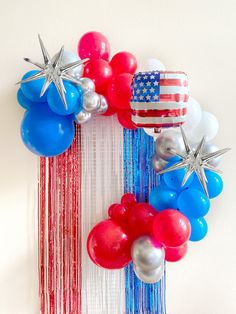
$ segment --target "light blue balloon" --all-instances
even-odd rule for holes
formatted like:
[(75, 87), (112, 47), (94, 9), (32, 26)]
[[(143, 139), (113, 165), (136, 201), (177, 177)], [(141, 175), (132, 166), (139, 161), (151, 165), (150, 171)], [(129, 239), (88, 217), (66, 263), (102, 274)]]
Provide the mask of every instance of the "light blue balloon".
[(24, 96), (24, 95), (21, 89), (19, 89), (17, 93), (17, 98), (18, 102), (24, 109), (28, 110), (32, 108), (35, 104), (38, 104), (34, 102), (33, 102)]
[(52, 112), (48, 107), (47, 103), (41, 104), (39, 103), (31, 109), (25, 113), (21, 126), (21, 136), (24, 143), (29, 150), (36, 154), (40, 156), (49, 157), (58, 155), (62, 153), (68, 149), (72, 143), (74, 136), (74, 125), (73, 121), (72, 116), (64, 116), (58, 115)]
[(208, 197), (204, 193), (197, 189), (194, 189), (190, 188), (181, 192), (179, 196), (177, 201), (179, 210), (186, 216), (189, 218), (197, 218), (205, 216), (208, 212), (210, 208), (210, 201)]
[[(42, 88), (44, 84), (45, 79), (43, 78), (41, 78), (36, 80), (21, 84), (21, 89), (24, 96), (33, 102), (46, 102), (47, 100), (47, 95), (48, 89), (45, 93), (41, 98), (40, 95)], [(33, 70), (28, 72), (22, 77), (22, 81), (23, 80), (39, 72), (38, 70)]]
[(48, 104), (51, 110), (56, 113), (60, 115), (69, 115), (81, 111), (83, 102), (83, 91), (70, 83), (66, 81), (64, 81), (65, 93), (67, 108), (65, 106), (61, 98), (55, 85), (53, 83), (48, 93), (47, 98)]
[(202, 217), (201, 217), (197, 219), (189, 219), (191, 226), (191, 232), (190, 239), (188, 240), (195, 242), (195, 241), (199, 241), (203, 239), (206, 235), (208, 231), (208, 226), (206, 220)]
[[(221, 193), (223, 190), (223, 182), (222, 178), (218, 174), (214, 172), (209, 170), (205, 170), (205, 172), (207, 180), (207, 187), (210, 200), (211, 199), (216, 197), (221, 194)], [(193, 186), (193, 188), (198, 189), (203, 192), (204, 191), (196, 175), (195, 175), (194, 179), (191, 185), (191, 189)]]
[(152, 190), (149, 196), (149, 202), (156, 210), (161, 211), (166, 209), (171, 208), (177, 209), (177, 196), (178, 196), (176, 191), (170, 189), (165, 187), (166, 186), (159, 185)]

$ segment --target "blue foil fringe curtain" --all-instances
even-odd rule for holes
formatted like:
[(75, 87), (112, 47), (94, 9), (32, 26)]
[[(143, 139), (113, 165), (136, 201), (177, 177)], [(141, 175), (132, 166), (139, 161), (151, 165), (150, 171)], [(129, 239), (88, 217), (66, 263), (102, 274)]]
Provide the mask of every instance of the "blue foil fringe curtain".
[[(147, 202), (150, 191), (153, 187), (157, 185), (158, 180), (156, 175), (153, 170), (151, 161), (154, 151), (154, 143), (153, 138), (149, 136), (141, 129), (134, 131), (124, 129), (124, 192), (131, 192), (135, 194), (138, 201), (141, 202)], [(161, 281), (155, 284), (146, 284), (140, 281), (136, 276), (133, 270), (133, 265), (131, 264), (125, 268), (125, 278), (126, 314), (166, 314), (165, 297), (165, 274)]]

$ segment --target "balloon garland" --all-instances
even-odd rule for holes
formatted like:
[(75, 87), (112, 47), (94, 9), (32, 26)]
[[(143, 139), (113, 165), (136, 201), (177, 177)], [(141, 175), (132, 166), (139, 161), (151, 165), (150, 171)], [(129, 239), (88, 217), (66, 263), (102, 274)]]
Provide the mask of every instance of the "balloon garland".
[(218, 121), (211, 113), (203, 111), (197, 101), (189, 96), (187, 75), (180, 71), (166, 71), (164, 66), (157, 59), (149, 59), (143, 72), (136, 73), (137, 61), (133, 54), (126, 52), (119, 52), (110, 59), (110, 45), (105, 36), (97, 32), (89, 32), (82, 36), (78, 44), (78, 56), (64, 51), (63, 47), (51, 58), (40, 36), (39, 41), (43, 57), (43, 63), (35, 62), (28, 58), (24, 60), (36, 66), (40, 70), (31, 70), (22, 77), (17, 95), (18, 102), (26, 110), (21, 127), (21, 136), (24, 143), (31, 152), (43, 157), (57, 156), (68, 150), (73, 141), (75, 124), (82, 125), (96, 115), (110, 116), (116, 114), (119, 122), (126, 129), (135, 130), (140, 127), (155, 140), (155, 151), (151, 163), (156, 175), (158, 183), (150, 192), (147, 202), (139, 201), (133, 193), (124, 193), (119, 204), (112, 204), (108, 209), (108, 217), (94, 226), (87, 239), (87, 251), (92, 261), (98, 266), (109, 269), (117, 269), (125, 267), (132, 261), (137, 278), (148, 284), (158, 282), (163, 276), (165, 262), (177, 262), (185, 256), (189, 240), (195, 242), (203, 239), (207, 235), (208, 227), (205, 217), (210, 209), (210, 199), (217, 197), (223, 191), (223, 181), (217, 168), (223, 154), (230, 149), (219, 149), (211, 143), (218, 131)]

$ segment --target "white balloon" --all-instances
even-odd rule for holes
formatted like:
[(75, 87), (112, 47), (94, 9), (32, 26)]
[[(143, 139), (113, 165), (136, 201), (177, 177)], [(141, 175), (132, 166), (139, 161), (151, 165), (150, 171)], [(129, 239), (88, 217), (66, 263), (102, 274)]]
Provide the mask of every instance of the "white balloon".
[[(64, 51), (63, 55), (62, 56), (62, 61), (61, 59), (62, 65), (63, 65), (77, 61), (81, 60), (80, 59), (77, 55), (72, 53), (68, 51)], [(83, 65), (81, 65), (77, 67), (67, 72), (71, 75), (78, 79), (83, 75)]]
[(200, 142), (204, 135), (205, 137), (207, 142), (212, 141), (215, 137), (217, 134), (219, 128), (219, 124), (217, 119), (213, 114), (209, 112), (204, 111), (203, 110), (201, 119), (199, 123), (196, 128), (195, 128), (190, 132), (188, 134), (188, 140), (194, 143)]
[(153, 58), (149, 58), (145, 60), (144, 61), (142, 65), (141, 63), (140, 71), (154, 71), (156, 70), (161, 71), (165, 71), (166, 69), (164, 65), (160, 60)]
[(147, 135), (148, 135), (154, 138), (154, 142), (155, 141), (157, 137), (158, 137), (160, 133), (158, 133), (156, 129), (152, 128), (143, 128), (143, 129)]
[(191, 97), (190, 96), (188, 102), (187, 111), (186, 120), (183, 126), (184, 131), (187, 133), (194, 129), (200, 123), (202, 115), (202, 112), (200, 104), (193, 98)]

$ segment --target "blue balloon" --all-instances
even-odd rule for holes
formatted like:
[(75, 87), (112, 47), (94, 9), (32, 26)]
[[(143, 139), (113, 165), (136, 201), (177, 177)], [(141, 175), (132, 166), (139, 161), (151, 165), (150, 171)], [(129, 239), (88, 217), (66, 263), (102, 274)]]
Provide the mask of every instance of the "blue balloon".
[(83, 102), (83, 93), (78, 91), (80, 90), (73, 85), (66, 81), (63, 81), (66, 92), (65, 93), (67, 108), (65, 107), (63, 102), (61, 98), (55, 85), (53, 84), (48, 93), (47, 98), (48, 104), (51, 110), (56, 113), (60, 115), (69, 115), (73, 113), (81, 111)]
[(28, 110), (32, 108), (35, 104), (39, 104), (34, 102), (33, 102), (24, 96), (24, 95), (21, 89), (19, 89), (17, 93), (17, 98), (18, 102), (24, 109)]
[(156, 210), (161, 211), (166, 209), (171, 208), (177, 209), (177, 192), (169, 189), (164, 186), (160, 185), (159, 185), (152, 190), (149, 196), (149, 202)]
[[(207, 187), (210, 200), (212, 198), (218, 197), (216, 196), (220, 195), (223, 190), (223, 182), (222, 178), (218, 174), (214, 172), (209, 170), (205, 170), (205, 172), (207, 180)], [(204, 191), (199, 180), (197, 176), (195, 175), (194, 179), (191, 185), (191, 189), (193, 186), (193, 188), (198, 189), (203, 192)]]
[(189, 219), (191, 226), (191, 232), (190, 239), (188, 240), (195, 242), (195, 241), (199, 241), (203, 239), (206, 235), (208, 231), (208, 226), (206, 220), (202, 217), (201, 217), (197, 219)]
[(72, 143), (74, 136), (74, 125), (73, 121), (70, 116), (61, 116), (54, 113), (49, 109), (47, 104), (38, 104), (30, 110), (25, 113), (21, 126), (21, 136), (24, 143), (29, 150), (38, 155), (46, 157), (54, 156), (58, 155), (62, 153), (68, 149)]
[[(194, 176), (192, 174), (189, 178), (185, 185), (182, 188), (182, 182), (184, 178), (186, 172), (186, 168), (182, 168), (184, 169), (180, 169), (168, 172), (163, 174), (163, 178), (165, 183), (169, 188), (174, 189), (178, 191), (182, 190), (184, 188), (189, 187), (193, 180)], [(166, 167), (168, 170), (168, 167), (173, 165), (176, 163), (171, 163)]]
[(180, 194), (177, 201), (179, 210), (186, 216), (189, 218), (197, 218), (205, 216), (208, 212), (210, 208), (210, 201), (208, 197), (202, 192), (200, 190), (189, 188), (180, 193)]
[[(41, 98), (40, 95), (42, 88), (44, 84), (45, 79), (43, 78), (41, 78), (36, 80), (21, 84), (21, 89), (24, 96), (33, 102), (46, 102), (47, 100), (47, 95), (48, 89), (45, 93)], [(38, 70), (33, 70), (28, 72), (22, 77), (22, 81), (23, 80), (39, 72)]]

